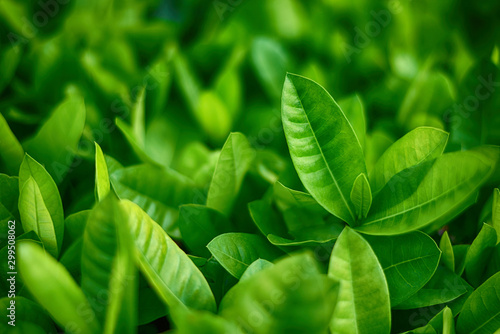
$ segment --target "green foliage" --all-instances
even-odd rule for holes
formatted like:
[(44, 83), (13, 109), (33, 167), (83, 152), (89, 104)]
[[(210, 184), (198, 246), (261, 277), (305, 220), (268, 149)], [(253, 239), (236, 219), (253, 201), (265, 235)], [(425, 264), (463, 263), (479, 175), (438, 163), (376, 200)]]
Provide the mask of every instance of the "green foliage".
[[(0, 256), (1, 333), (231, 333), (370, 333), (498, 334), (500, 326), (500, 93), (499, 2), (494, 1), (266, 0), (27, 1), (1, 0), (0, 7)], [(15, 303), (16, 327), (8, 324)]]

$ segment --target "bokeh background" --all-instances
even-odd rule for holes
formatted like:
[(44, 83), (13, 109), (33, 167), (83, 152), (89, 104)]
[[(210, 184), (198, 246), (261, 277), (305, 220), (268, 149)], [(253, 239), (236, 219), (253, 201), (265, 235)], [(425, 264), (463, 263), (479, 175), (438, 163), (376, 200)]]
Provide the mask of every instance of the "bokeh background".
[[(309, 1), (287, 0), (84, 0), (0, 0), (0, 138), (0, 172), (15, 176), (19, 165), (5, 137), (11, 133), (21, 142), (22, 148), (45, 166), (59, 185), (66, 215), (92, 207), (94, 200), (94, 141), (100, 145), (105, 153), (125, 166), (145, 162), (174, 169), (192, 179), (203, 189), (207, 189), (220, 148), (231, 131), (244, 132), (259, 155), (243, 188), (241, 210), (235, 210), (236, 220), (250, 221), (245, 203), (262, 197), (269, 185), (278, 180), (295, 189), (302, 187), (292, 168), (281, 125), (280, 112), (281, 88), (287, 71), (311, 78), (325, 87), (337, 101), (358, 95), (365, 108), (367, 132), (366, 157), (369, 168), (389, 145), (415, 127), (426, 125), (444, 129), (451, 133), (447, 151), (467, 149), (484, 144), (500, 144), (500, 1), (430, 0), (321, 0)], [(75, 140), (65, 137), (65, 131), (53, 131), (41, 137), (53, 143), (48, 150), (38, 135), (53, 112), (76, 96), (85, 100), (83, 134)], [(481, 194), (477, 204), (456, 219), (456, 229), (449, 231), (456, 243), (469, 242), (476, 234), (481, 211), (491, 194), (491, 186)], [(58, 128), (70, 131), (82, 114), (75, 110), (75, 115)]]

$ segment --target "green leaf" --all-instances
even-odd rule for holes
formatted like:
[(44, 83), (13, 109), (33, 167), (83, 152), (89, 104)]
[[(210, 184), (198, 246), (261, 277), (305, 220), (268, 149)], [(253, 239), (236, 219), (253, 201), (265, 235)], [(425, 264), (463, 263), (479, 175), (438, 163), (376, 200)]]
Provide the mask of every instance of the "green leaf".
[(465, 303), (458, 318), (457, 325), (457, 334), (486, 334), (493, 333), (500, 328), (500, 271), (490, 278), (472, 293)]
[(110, 190), (110, 183), (108, 170), (104, 156), (102, 151), (99, 145), (95, 141), (95, 147), (96, 151), (95, 155), (96, 167), (96, 174), (95, 181), (96, 187), (97, 199), (100, 200), (104, 199)]
[(386, 150), (370, 173), (370, 177), (373, 193), (376, 194), (385, 186), (389, 183), (395, 187), (397, 183), (404, 182), (407, 178), (416, 176), (410, 174), (416, 173), (415, 167), (420, 166), (432, 161), (440, 156), (443, 152), (448, 140), (449, 134), (439, 129), (428, 127), (419, 127), (408, 133), (393, 144)]
[(497, 242), (500, 242), (500, 190), (497, 188), (495, 188), (493, 198), (492, 219), (492, 225), (495, 229), (497, 233)]
[(421, 228), (432, 223), (432, 230), (437, 229), (457, 215), (467, 207), (475, 197), (479, 188), (489, 177), (493, 170), (494, 162), (482, 150), (447, 153), (439, 157), (425, 176), (416, 186), (416, 190), (411, 189), (409, 182), (416, 182), (410, 177), (404, 182), (395, 184), (395, 188), (386, 187), (375, 196), (370, 214), (356, 229), (369, 234), (398, 234)]
[(210, 241), (219, 235), (230, 232), (233, 232), (234, 228), (226, 216), (216, 210), (200, 205), (191, 204), (181, 206), (179, 213), (179, 227), (183, 240), (191, 251), (196, 255), (204, 257), (210, 257), (210, 253), (207, 248)]
[[(36, 161), (27, 154), (26, 154), (20, 168), (19, 175), (19, 181), (20, 197), (22, 194), (22, 190), (29, 179), (32, 179), (34, 185), (29, 185), (26, 189), (31, 195), (29, 196), (36, 196), (40, 193), (42, 201), (38, 201), (36, 204), (43, 212), (42, 202), (46, 208), (52, 221), (57, 246), (56, 250), (57, 254), (61, 250), (64, 233), (64, 216), (61, 198), (57, 187), (54, 181), (46, 170)], [(22, 204), (20, 201), (19, 206), (21, 212), (21, 203), (23, 206), (35, 204), (34, 202)], [(29, 212), (32, 218), (35, 211)], [(33, 227), (33, 220), (28, 224)], [(28, 195), (27, 191), (24, 196)], [(35, 189), (38, 188), (39, 192)]]
[(0, 157), (9, 172), (10, 173), (15, 175), (18, 171), (24, 156), (24, 151), (21, 145), (14, 134), (11, 130), (7, 122), (1, 113), (0, 115), (0, 133), (2, 134), (0, 140)]
[(440, 245), (439, 246), (442, 252), (441, 262), (450, 270), (455, 272), (455, 262), (453, 248), (451, 241), (448, 235), (447, 231), (445, 231), (442, 236), (440, 241)]
[[(126, 218), (122, 211), (117, 199), (110, 195), (97, 204), (89, 215), (83, 238), (82, 255), (82, 275), (81, 286), (101, 324), (105, 326), (105, 331), (110, 334), (117, 325), (121, 332), (129, 332), (135, 328), (134, 315), (126, 312), (134, 312), (135, 303), (122, 303), (122, 300), (130, 295), (133, 297), (134, 282), (133, 259), (130, 248), (130, 242), (126, 242), (126, 232), (119, 230)], [(118, 321), (120, 311), (128, 315)]]
[(351, 124), (352, 126), (358, 141), (364, 152), (365, 151), (366, 137), (366, 124), (364, 108), (363, 104), (359, 95), (356, 94), (349, 97), (339, 100), (338, 104), (343, 112), (344, 112), (347, 119)]
[(64, 267), (53, 258), (45, 253), (40, 247), (30, 242), (23, 242), (18, 244), (19, 270), (23, 280), (31, 293), (35, 298), (52, 316), (67, 333), (100, 333), (99, 325), (91, 308), (85, 296), (80, 288), (74, 281)]
[(132, 116), (131, 114), (132, 122), (132, 132), (139, 145), (142, 147), (145, 147), (145, 87), (142, 87), (138, 93), (136, 100), (132, 109)]
[(444, 307), (443, 318), (443, 325), (442, 330), (443, 328), (443, 334), (455, 334), (455, 322), (452, 310), (448, 307)]
[(264, 259), (257, 259), (248, 266), (248, 267), (240, 278), (240, 281), (245, 280), (250, 278), (257, 273), (265, 269), (273, 266), (274, 264)]
[(389, 290), (383, 269), (369, 243), (353, 230), (346, 226), (334, 246), (330, 260), (328, 275), (341, 283), (338, 300), (339, 306), (331, 319), (330, 330), (334, 333), (390, 333), (391, 325)]
[(207, 199), (206, 205), (227, 215), (231, 213), (234, 202), (238, 194), (245, 175), (249, 168), (255, 156), (255, 152), (244, 135), (240, 133), (231, 133), (225, 143), (220, 154), (209, 189)]
[(272, 261), (283, 255), (280, 250), (268, 243), (265, 239), (260, 236), (246, 233), (225, 233), (214, 238), (207, 246), (208, 249), (217, 260), (230, 274), (239, 279), (251, 263), (260, 258), (265, 260)]
[(206, 91), (202, 91), (199, 97), (198, 105), (195, 110), (196, 119), (205, 133), (215, 142), (221, 142), (227, 136), (231, 129), (233, 118), (227, 107), (216, 92), (208, 90)]
[(62, 240), (57, 240), (63, 237), (63, 234), (56, 235), (56, 229), (49, 212), (45, 205), (39, 187), (31, 176), (25, 183), (20, 192), (19, 201), (19, 210), (24, 231), (26, 232), (35, 231), (42, 242), (46, 250), (52, 255), (57, 258), (59, 255), (60, 250), (59, 245), (62, 245)]
[(492, 252), (497, 242), (497, 236), (494, 228), (487, 224), (483, 224), (483, 227), (469, 248), (465, 261), (465, 272), (467, 280), (475, 287), (479, 286), (483, 282), (483, 278), (488, 263), (490, 259)]
[(331, 213), (350, 224), (354, 223), (356, 217), (354, 208), (349, 199), (352, 186), (357, 176), (362, 173), (366, 173), (366, 169), (362, 149), (357, 140), (353, 128), (340, 108), (326, 90), (311, 80), (292, 74), (287, 74), (283, 88), (282, 103), (282, 115), (283, 125), (291, 157), (300, 178), (306, 189), (316, 200), (320, 204)]
[(289, 58), (284, 49), (275, 41), (268, 38), (259, 37), (255, 39), (252, 44), (251, 51), (251, 59), (257, 75), (261, 83), (269, 97), (273, 102), (279, 99), (283, 85), (283, 78), (285, 77), (287, 68), (290, 62)]
[(396, 309), (412, 309), (419, 308), (446, 303), (448, 303), (467, 293), (469, 289), (469, 287), (467, 283), (457, 275), (445, 267), (439, 266), (432, 278), (426, 285), (404, 301), (393, 307)]
[(417, 231), (395, 236), (364, 236), (369, 243), (376, 255), (384, 271), (390, 293), (391, 305), (394, 306), (405, 300), (422, 288), (432, 277), (439, 263), (441, 253), (433, 239), (424, 233)]
[(220, 307), (220, 314), (225, 318), (237, 322), (244, 331), (259, 334), (286, 333), (325, 333), (337, 300), (338, 283), (322, 274), (311, 253), (299, 253), (278, 261), (274, 266), (264, 269), (253, 275), (250, 279), (242, 280), (231, 289), (222, 300)]
[(79, 141), (82, 134), (85, 123), (86, 113), (84, 101), (76, 92), (67, 96), (64, 101), (59, 104), (51, 115), (42, 126), (37, 133), (25, 146), (26, 151), (38, 161), (46, 166), (49, 172), (57, 183), (60, 183), (66, 174), (72, 167), (72, 163), (74, 155), (77, 150)]
[(142, 272), (150, 284), (170, 308), (187, 307), (203, 310), (214, 311), (216, 307), (214, 297), (206, 280), (198, 269), (188, 257), (156, 222), (151, 219), (138, 205), (126, 200), (121, 200), (121, 206), (125, 211), (128, 218), (128, 224), (132, 231), (136, 248), (136, 258)]
[[(38, 304), (24, 297), (18, 296), (12, 299), (7, 297), (0, 299), (0, 314), (3, 320), (0, 325), (0, 330), (4, 333), (14, 333), (17, 329), (17, 333), (37, 333), (56, 334), (57, 332), (52, 320), (46, 310)], [(14, 314), (12, 317), (9, 308), (14, 309)], [(15, 327), (7, 323), (12, 322), (15, 326)], [(32, 329), (35, 327), (38, 331)]]
[(372, 201), (372, 196), (369, 182), (365, 174), (363, 173), (358, 176), (354, 182), (350, 195), (350, 199), (354, 206), (357, 218), (357, 219), (361, 219), (366, 217), (370, 209)]
[(131, 200), (142, 208), (154, 220), (160, 224), (165, 231), (174, 237), (179, 238), (180, 234), (177, 224), (179, 212), (178, 207), (183, 204), (200, 202), (204, 200), (198, 198), (203, 194), (199, 194), (194, 184), (191, 180), (176, 172), (170, 169), (161, 168), (149, 165), (138, 165), (125, 168), (117, 171), (111, 175), (113, 187), (120, 198)]
[(64, 224), (65, 227), (64, 232), (64, 245), (68, 246), (72, 244), (79, 238), (83, 237), (85, 228), (88, 218), (90, 210), (84, 210), (73, 214), (66, 217)]

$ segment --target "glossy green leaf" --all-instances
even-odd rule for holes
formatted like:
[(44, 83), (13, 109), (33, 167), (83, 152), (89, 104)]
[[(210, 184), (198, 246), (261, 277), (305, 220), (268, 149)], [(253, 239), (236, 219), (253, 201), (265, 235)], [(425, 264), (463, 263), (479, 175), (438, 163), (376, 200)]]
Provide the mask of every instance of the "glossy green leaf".
[(20, 192), (29, 178), (33, 179), (38, 187), (42, 196), (43, 202), (49, 212), (51, 218), (53, 223), (57, 241), (57, 247), (60, 251), (64, 233), (64, 215), (61, 198), (55, 182), (45, 168), (27, 154), (26, 154), (19, 170), (19, 190)]
[(283, 88), (282, 103), (282, 121), (291, 157), (301, 181), (310, 194), (328, 211), (350, 224), (354, 223), (356, 217), (354, 208), (349, 198), (353, 183), (358, 175), (367, 171), (365, 165), (362, 149), (357, 140), (353, 128), (340, 108), (326, 90), (311, 80), (292, 74), (287, 74)]
[(405, 300), (422, 288), (432, 277), (438, 265), (441, 253), (433, 239), (421, 232), (416, 231), (401, 235), (393, 236), (365, 236), (376, 255), (384, 271), (390, 293), (391, 305), (394, 306)]
[(108, 169), (106, 163), (103, 153), (99, 145), (96, 142), (95, 145), (96, 154), (95, 152), (96, 170), (96, 175), (95, 179), (96, 187), (96, 192), (98, 200), (104, 199), (110, 190), (110, 185)]
[(442, 236), (440, 242), (439, 246), (442, 252), (441, 262), (450, 270), (455, 272), (455, 261), (453, 249), (450, 238), (449, 237), (447, 231), (445, 231)]
[(430, 281), (421, 289), (407, 299), (395, 306), (396, 309), (412, 309), (419, 308), (446, 303), (448, 303), (467, 293), (470, 287), (468, 285), (464, 280), (445, 267), (439, 266)]
[(249, 168), (255, 155), (254, 151), (250, 144), (244, 135), (240, 133), (231, 133), (225, 143), (220, 154), (209, 189), (207, 199), (206, 205), (227, 215), (230, 214), (235, 200), (238, 194), (245, 175)]
[(270, 244), (266, 240), (260, 236), (246, 233), (226, 233), (218, 236), (211, 241), (207, 246), (210, 252), (225, 269), (235, 277), (239, 279), (251, 263), (259, 259), (264, 259), (270, 261), (274, 260), (282, 255), (281, 251)]
[(76, 92), (68, 95), (64, 101), (59, 104), (51, 115), (42, 126), (37, 133), (25, 146), (26, 151), (38, 161), (44, 164), (49, 172), (57, 183), (60, 183), (66, 174), (72, 167), (72, 163), (74, 155), (77, 150), (79, 141), (85, 124), (86, 112), (84, 101)]
[[(35, 196), (37, 193), (36, 188), (38, 188), (42, 201), (38, 201), (34, 207), (38, 206), (43, 209), (42, 202), (46, 208), (52, 221), (55, 237), (57, 244), (57, 253), (52, 253), (57, 255), (61, 248), (64, 234), (64, 217), (62, 203), (58, 188), (52, 178), (42, 165), (26, 154), (20, 168), (19, 177), (19, 181), (20, 197), (22, 194), (22, 190), (30, 178), (33, 180), (32, 185), (27, 187), (25, 191), (31, 190), (31, 196)], [(30, 204), (32, 207), (35, 203), (31, 202)], [(36, 211), (31, 211), (31, 216), (34, 217), (32, 213)], [(29, 225), (34, 226), (32, 221)], [(28, 196), (26, 192), (24, 196)], [(21, 206), (21, 201), (18, 205)], [(48, 216), (44, 218), (47, 220)]]
[(135, 329), (134, 311), (135, 303), (124, 303), (123, 298), (133, 298), (134, 285), (133, 252), (128, 248), (131, 242), (127, 242), (126, 232), (119, 229), (126, 217), (119, 206), (117, 199), (110, 195), (96, 205), (89, 215), (83, 238), (82, 255), (82, 277), (81, 286), (91, 305), (98, 319), (103, 326), (106, 333), (111, 333), (117, 330), (125, 333)]
[[(0, 314), (3, 320), (0, 324), (0, 331), (4, 333), (14, 333), (17, 329), (17, 333), (38, 333), (55, 334), (57, 332), (52, 320), (46, 310), (38, 304), (24, 297), (18, 296), (12, 299), (7, 297), (0, 299)], [(34, 332), (30, 326), (35, 326), (39, 332)], [(15, 313), (11, 317), (11, 310)]]
[(86, 224), (89, 216), (90, 210), (84, 210), (73, 214), (66, 217), (64, 224), (65, 227), (64, 232), (64, 245), (70, 245), (79, 238), (83, 237)]
[(255, 224), (264, 236), (268, 236), (270, 234), (281, 236), (286, 236), (291, 237), (288, 233), (287, 227), (281, 216), (274, 209), (270, 201), (266, 199), (250, 202), (248, 205), (249, 211), (252, 218)]
[(221, 142), (229, 133), (231, 129), (233, 118), (227, 107), (218, 95), (213, 91), (202, 91), (199, 97), (199, 101), (195, 111), (196, 118), (206, 134), (216, 142)]
[(179, 212), (178, 207), (183, 204), (196, 202), (200, 196), (194, 184), (191, 180), (176, 172), (170, 169), (166, 169), (148, 165), (138, 165), (125, 168), (117, 171), (111, 175), (112, 184), (117, 194), (120, 198), (130, 200), (138, 205), (154, 220), (160, 224), (165, 231), (174, 237), (179, 238), (180, 234), (177, 224)]
[(444, 309), (443, 316), (443, 334), (455, 334), (455, 322), (454, 318), (453, 313), (449, 307), (445, 307)]
[(493, 171), (495, 160), (491, 160), (482, 150), (447, 153), (439, 157), (413, 192), (409, 184), (410, 180), (396, 184), (394, 190), (387, 186), (375, 196), (372, 204), (373, 208), (367, 218), (356, 229), (369, 234), (398, 234), (424, 227), (432, 223), (433, 229), (440, 227), (465, 209), (475, 197), (477, 190), (489, 177)]
[(372, 201), (372, 195), (369, 182), (365, 174), (360, 174), (354, 182), (350, 195), (351, 202), (353, 203), (356, 214), (357, 219), (361, 219), (366, 217), (370, 209)]
[(467, 280), (474, 286), (478, 286), (482, 283), (486, 268), (493, 250), (497, 242), (497, 236), (494, 228), (487, 224), (483, 224), (483, 227), (469, 248), (465, 261), (465, 272)]
[(497, 273), (475, 290), (466, 301), (458, 318), (456, 330), (458, 334), (480, 334), (495, 333), (500, 327), (500, 273)]
[(327, 274), (341, 283), (338, 300), (338, 306), (330, 322), (330, 330), (334, 333), (390, 333), (391, 325), (389, 290), (383, 269), (369, 243), (360, 235), (347, 226), (338, 239), (333, 249)]
[(31, 293), (35, 298), (52, 316), (67, 333), (96, 333), (100, 332), (100, 327), (95, 317), (94, 313), (80, 287), (77, 285), (63, 266), (50, 256), (45, 253), (39, 246), (29, 242), (18, 243), (19, 270), (26, 285)]
[(14, 134), (11, 130), (7, 122), (1, 113), (0, 115), (0, 132), (2, 135), (0, 139), (0, 157), (7, 169), (12, 175), (16, 175), (18, 171), (24, 156), (24, 151), (21, 145)]
[(311, 253), (299, 253), (278, 261), (274, 266), (264, 269), (253, 275), (250, 279), (242, 280), (231, 289), (225, 296), (220, 305), (220, 314), (225, 318), (237, 322), (244, 331), (258, 334), (285, 333), (325, 333), (336, 304), (338, 289), (338, 283), (322, 274)]
[(181, 206), (179, 213), (179, 227), (183, 240), (191, 251), (193, 251), (193, 254), (209, 258), (210, 253), (207, 247), (210, 241), (219, 235), (230, 232), (234, 232), (234, 228), (226, 216), (216, 210), (200, 205), (191, 204)]
[(420, 127), (408, 133), (388, 148), (377, 162), (370, 174), (370, 179), (374, 195), (389, 183), (395, 187), (397, 183), (404, 182), (406, 178), (414, 177), (417, 173), (414, 167), (423, 165), (441, 156), (447, 143), (449, 134), (439, 129), (428, 127)]
[(57, 258), (59, 254), (62, 241), (57, 239), (64, 237), (62, 234), (57, 235), (55, 225), (45, 204), (39, 188), (34, 179), (30, 177), (25, 183), (20, 192), (19, 201), (19, 209), (24, 232), (35, 231), (39, 237), (43, 244), (45, 249), (52, 255)]
[(366, 124), (364, 107), (362, 102), (360, 96), (356, 94), (342, 99), (338, 101), (338, 104), (344, 113), (348, 121), (350, 122), (352, 126), (358, 141), (364, 152), (365, 151), (366, 141)]
[(158, 294), (171, 308), (184, 307), (211, 311), (215, 311), (215, 300), (207, 282), (199, 270), (187, 256), (159, 225), (154, 221), (138, 206), (130, 201), (122, 200), (120, 205), (125, 211), (134, 238), (136, 249), (136, 258), (141, 270), (151, 286), (155, 289)]

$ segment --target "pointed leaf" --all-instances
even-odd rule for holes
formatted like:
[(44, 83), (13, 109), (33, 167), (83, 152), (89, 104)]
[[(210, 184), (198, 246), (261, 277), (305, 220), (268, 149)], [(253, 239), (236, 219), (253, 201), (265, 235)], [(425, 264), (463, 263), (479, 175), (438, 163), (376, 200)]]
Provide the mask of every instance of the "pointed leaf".
[(357, 176), (362, 173), (366, 173), (366, 169), (362, 149), (357, 140), (353, 128), (340, 108), (326, 90), (311, 80), (292, 74), (287, 74), (283, 88), (282, 103), (282, 115), (283, 125), (291, 157), (301, 181), (310, 194), (326, 209), (331, 213), (351, 224), (355, 221), (355, 210), (349, 199), (352, 186)]
[(479, 286), (483, 281), (483, 276), (485, 273), (486, 267), (490, 259), (493, 250), (497, 242), (496, 232), (494, 228), (487, 224), (483, 224), (483, 227), (469, 248), (465, 261), (465, 272), (467, 280), (474, 286)]
[(99, 145), (95, 142), (95, 147), (96, 151), (95, 155), (96, 167), (96, 175), (95, 179), (96, 187), (97, 199), (100, 200), (104, 199), (110, 190), (110, 183), (108, 170), (104, 156), (102, 151)]
[(357, 218), (358, 219), (365, 218), (367, 215), (370, 209), (372, 201), (372, 196), (370, 186), (365, 174), (359, 174), (353, 185), (350, 196), (351, 201), (354, 206)]
[(391, 325), (391, 319), (389, 293), (388, 285), (382, 267), (368, 242), (352, 229), (346, 227), (338, 239), (333, 249), (327, 274), (341, 283), (338, 300), (338, 307), (331, 320), (330, 328), (333, 333), (390, 333)]
[(54, 227), (57, 243), (57, 249), (61, 250), (64, 233), (64, 216), (61, 198), (57, 187), (54, 181), (48, 172), (36, 161), (27, 154), (26, 154), (20, 168), (19, 175), (19, 187), (20, 192), (30, 177), (34, 180), (40, 192), (44, 204), (50, 215)]
[(407, 177), (411, 177), (411, 168), (433, 160), (439, 157), (443, 152), (448, 140), (449, 134), (437, 128), (425, 127), (419, 127), (408, 133), (388, 148), (377, 162), (370, 174), (370, 178), (374, 194), (378, 193), (388, 182), (396, 183)]
[(440, 248), (442, 252), (441, 262), (449, 269), (452, 271), (455, 271), (455, 262), (453, 248), (451, 241), (448, 235), (447, 231), (445, 231), (441, 238), (440, 243)]
[(480, 150), (448, 153), (438, 158), (426, 175), (417, 185), (415, 190), (408, 194), (410, 188), (408, 183), (416, 180), (409, 180), (398, 185), (393, 189), (387, 186), (375, 196), (372, 204), (373, 208), (367, 218), (356, 229), (369, 234), (398, 234), (424, 227), (432, 223), (432, 229), (435, 230), (463, 211), (475, 196), (478, 189), (491, 175), (495, 162)]
[(255, 153), (250, 144), (244, 135), (240, 133), (231, 133), (223, 147), (219, 157), (208, 193), (207, 202), (207, 206), (217, 210), (227, 215), (230, 214), (235, 200), (238, 194), (245, 175), (254, 159)]

